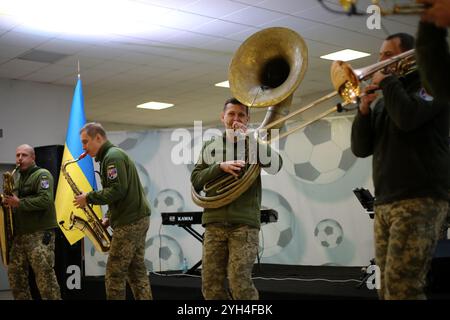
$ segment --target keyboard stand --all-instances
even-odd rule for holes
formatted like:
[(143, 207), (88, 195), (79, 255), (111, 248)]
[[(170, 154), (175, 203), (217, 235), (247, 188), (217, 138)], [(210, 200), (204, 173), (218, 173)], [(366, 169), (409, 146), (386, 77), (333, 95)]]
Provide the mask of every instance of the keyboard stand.
[(195, 238), (199, 241), (202, 242), (203, 242), (203, 235), (198, 232), (195, 230), (189, 225), (180, 225), (180, 227), (181, 227), (189, 233)]
[[(202, 243), (203, 243), (204, 236), (205, 235), (201, 234), (191, 227), (191, 225), (178, 225), (181, 227), (194, 237), (196, 239)], [(195, 274), (195, 273), (198, 268), (202, 263), (202, 259), (199, 260), (199, 261), (186, 272), (186, 274)]]
[[(163, 226), (164, 225), (175, 225), (181, 227), (194, 237), (196, 239), (203, 244), (204, 234), (201, 234), (192, 228), (192, 224), (201, 224), (201, 217), (203, 212), (194, 211), (196, 212), (161, 212)], [(278, 214), (275, 210), (271, 209), (261, 209), (261, 223), (270, 223), (278, 221)], [(198, 268), (202, 263), (201, 259), (187, 271), (186, 270), (186, 274), (194, 274)], [(259, 256), (258, 254), (258, 268), (260, 263)]]

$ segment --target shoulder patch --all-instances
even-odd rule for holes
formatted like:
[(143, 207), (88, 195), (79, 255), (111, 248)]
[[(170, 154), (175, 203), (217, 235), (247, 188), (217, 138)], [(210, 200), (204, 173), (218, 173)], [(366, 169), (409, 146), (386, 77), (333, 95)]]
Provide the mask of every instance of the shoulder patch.
[(48, 189), (50, 185), (49, 186), (49, 181), (47, 176), (42, 176), (41, 178), (40, 185), (42, 189)]
[(428, 94), (424, 88), (421, 88), (418, 93), (419, 97), (424, 100), (429, 102), (433, 101), (434, 98), (430, 95)]
[(107, 175), (109, 180), (113, 180), (117, 178), (118, 174), (117, 169), (114, 164), (110, 164), (112, 165), (108, 165), (107, 170)]

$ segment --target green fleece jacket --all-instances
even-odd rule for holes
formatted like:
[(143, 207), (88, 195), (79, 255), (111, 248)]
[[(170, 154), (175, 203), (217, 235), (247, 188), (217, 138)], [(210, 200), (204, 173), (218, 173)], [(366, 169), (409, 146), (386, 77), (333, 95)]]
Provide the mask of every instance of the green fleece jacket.
[(20, 200), (19, 207), (15, 209), (14, 216), (14, 231), (16, 235), (28, 234), (57, 227), (56, 218), (56, 213), (54, 203), (54, 181), (51, 173), (47, 170), (35, 165), (24, 171), (20, 171), (20, 175), (19, 179), (15, 181), (15, 192)]
[(449, 47), (447, 41), (447, 29), (437, 27), (432, 24), (421, 22), (419, 25), (416, 44), (416, 50), (417, 62), (424, 85), (436, 99), (442, 99), (450, 101), (450, 58)]
[[(259, 228), (260, 224), (261, 192), (262, 193), (261, 177), (259, 174), (252, 185), (234, 201), (227, 205), (217, 208), (206, 208), (202, 217), (202, 224), (205, 225), (209, 223), (222, 222), (237, 224), (243, 224)], [(229, 160), (244, 159), (238, 153), (238, 143), (227, 143), (225, 136), (214, 138), (204, 143), (200, 157), (191, 175), (191, 183), (196, 191), (200, 192), (205, 184), (213, 179), (225, 174), (220, 168), (220, 163)], [(274, 174), (280, 170), (282, 166), (282, 158), (267, 145), (255, 144), (251, 144), (247, 138), (247, 146), (255, 146), (256, 153), (249, 153), (255, 155), (254, 160), (259, 162), (264, 169), (270, 174)], [(247, 159), (253, 159), (248, 152), (253, 147), (247, 147), (246, 151)], [(215, 190), (211, 190), (205, 196), (211, 196), (215, 194)]]
[(92, 191), (88, 193), (87, 198), (88, 203), (99, 205), (108, 205), (108, 215), (112, 227), (123, 226), (134, 222), (146, 216), (150, 215), (150, 207), (145, 195), (144, 190), (140, 181), (136, 167), (134, 163), (123, 150), (115, 146), (107, 140), (101, 147), (96, 156), (96, 161), (100, 162), (101, 180), (103, 189), (98, 191)]
[(449, 180), (449, 147), (447, 139), (449, 128), (449, 107), (447, 103), (433, 99), (422, 90), (418, 73), (415, 72), (400, 80), (394, 76), (386, 77), (380, 84), (384, 97), (378, 101), (369, 115), (357, 114), (353, 123), (351, 138), (351, 145), (353, 153), (359, 157), (365, 157), (373, 155), (373, 179), (375, 190), (375, 204), (383, 204), (395, 201), (419, 197), (433, 197), (446, 200), (448, 196)]

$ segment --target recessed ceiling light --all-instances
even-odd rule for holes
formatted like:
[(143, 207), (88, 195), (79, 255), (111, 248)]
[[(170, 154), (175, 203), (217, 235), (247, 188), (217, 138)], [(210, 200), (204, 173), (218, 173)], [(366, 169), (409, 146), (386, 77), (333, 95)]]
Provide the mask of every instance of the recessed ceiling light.
[(368, 53), (353, 50), (349, 49), (345, 49), (340, 51), (339, 51), (322, 56), (320, 58), (328, 60), (332, 60), (334, 61), (338, 60), (345, 61), (349, 61), (357, 59), (371, 55)]
[(156, 110), (160, 110), (172, 107), (174, 106), (174, 104), (158, 102), (151, 101), (143, 104), (137, 105), (137, 108), (149, 109)]
[(229, 85), (229, 81), (222, 81), (224, 82), (216, 83), (215, 86), (227, 88), (231, 87)]

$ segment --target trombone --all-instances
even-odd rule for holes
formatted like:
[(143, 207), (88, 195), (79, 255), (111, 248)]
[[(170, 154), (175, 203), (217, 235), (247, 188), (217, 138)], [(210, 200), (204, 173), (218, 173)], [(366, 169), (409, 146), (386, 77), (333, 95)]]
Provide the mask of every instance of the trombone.
[[(335, 91), (332, 92), (295, 111), (266, 125), (255, 132), (255, 135), (260, 143), (266, 143), (283, 138), (334, 112), (342, 112), (347, 105), (357, 103), (361, 96), (361, 82), (370, 78), (375, 73), (382, 70), (386, 73), (394, 74), (398, 76), (404, 76), (416, 70), (417, 68), (414, 48), (398, 55), (377, 63), (358, 69), (353, 69), (350, 64), (342, 61), (333, 61), (330, 72), (331, 78)], [(266, 139), (259, 138), (259, 130), (267, 130), (279, 126), (279, 124), (336, 96), (339, 95), (344, 101), (321, 113), (312, 119), (307, 121), (302, 124), (272, 138)]]
[(379, 6), (380, 7), (380, 11), (382, 15), (393, 15), (398, 14), (403, 15), (420, 14), (424, 12), (429, 6), (428, 4), (415, 3), (414, 1), (408, 1), (411, 3), (407, 4), (393, 4), (392, 7), (386, 8), (382, 5), (381, 6), (380, 2), (383, 2), (379, 0), (372, 0), (372, 3)]
[[(377, 0), (371, 0), (372, 4), (376, 5), (380, 8), (380, 12), (382, 16), (391, 15), (405, 15), (420, 14), (424, 12), (429, 6), (428, 4), (415, 3), (414, 0), (410, 1), (406, 4), (396, 4), (395, 1)], [(356, 6), (357, 0), (339, 0), (340, 4), (346, 12), (351, 13), (356, 10)], [(388, 2), (395, 2), (391, 6), (387, 6), (383, 3)]]

